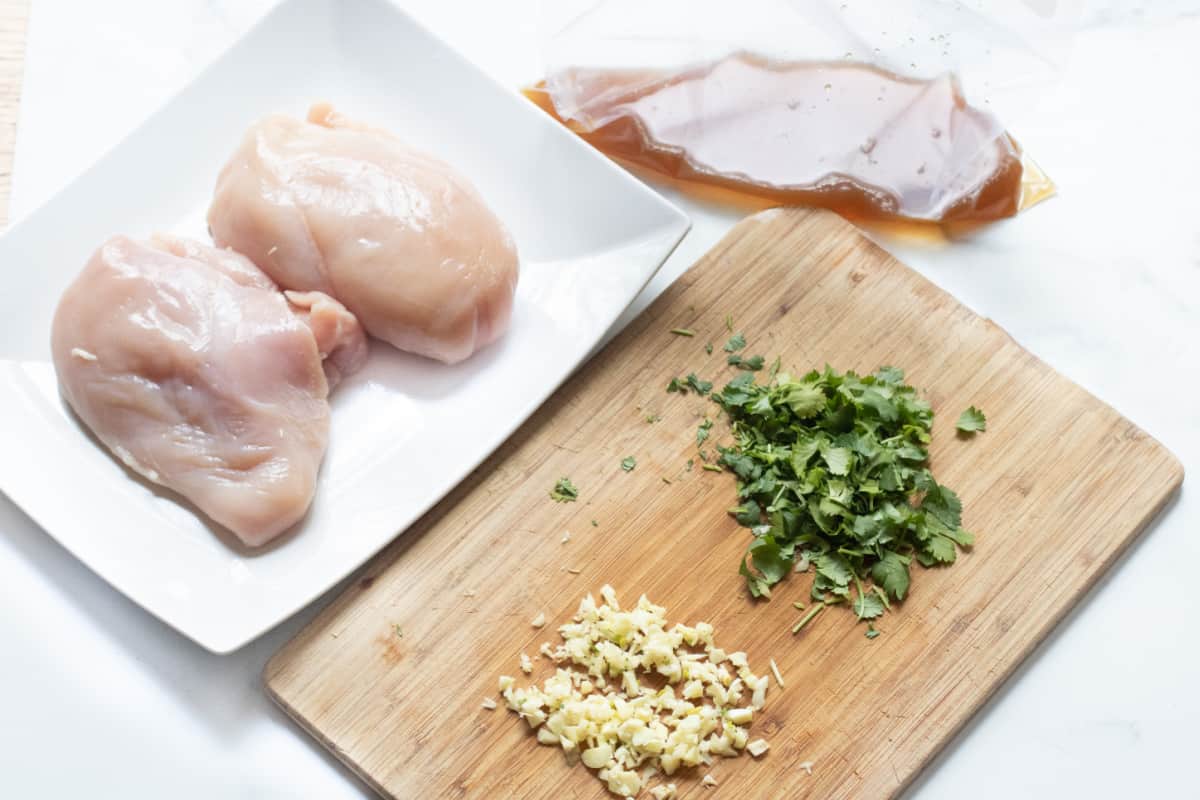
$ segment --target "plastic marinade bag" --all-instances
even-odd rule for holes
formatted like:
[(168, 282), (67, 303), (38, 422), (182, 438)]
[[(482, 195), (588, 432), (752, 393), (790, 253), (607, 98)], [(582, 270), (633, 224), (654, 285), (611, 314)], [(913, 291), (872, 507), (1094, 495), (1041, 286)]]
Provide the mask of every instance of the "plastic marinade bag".
[(616, 158), (681, 180), (717, 185), (785, 204), (830, 207), (852, 217), (950, 222), (991, 220), (1011, 216), (1054, 193), (1052, 185), (1030, 160), (995, 112), (1007, 94), (1046, 84), (1055, 74), (1063, 9), (1053, 0), (1003, 0), (974, 4), (945, 0), (876, 0), (867, 3), (832, 0), (742, 0), (738, 2), (688, 2), (684, 0), (602, 0), (576, 15), (545, 40), (546, 78), (526, 94), (600, 150)]

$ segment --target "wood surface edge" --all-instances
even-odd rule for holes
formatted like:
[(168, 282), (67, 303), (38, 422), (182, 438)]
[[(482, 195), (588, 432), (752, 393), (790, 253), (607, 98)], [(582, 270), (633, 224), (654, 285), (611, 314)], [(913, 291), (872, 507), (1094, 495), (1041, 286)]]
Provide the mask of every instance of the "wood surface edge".
[[(1009, 682), (1067, 617), (1083, 604), (1093, 599), (1102, 582), (1127, 551), (1142, 538), (1148, 528), (1161, 514), (1167, 505), (1179, 494), (1184, 476), (1182, 467), (1172, 452), (1152, 437), (1148, 437), (1152, 445), (1180, 468), (1172, 471), (1168, 488), (1131, 531), (1095, 568), (1094, 578), (1084, 590), (1072, 597), (1053, 613), (1045, 615), (1041, 624), (1008, 666), (989, 683), (976, 701), (970, 704), (959, 722), (946, 730), (943, 736), (928, 751), (906, 778), (897, 785), (889, 796), (889, 800), (901, 797), (976, 718), (984, 708)], [(1054, 370), (1066, 380), (1071, 380)]]
[(268, 684), (264, 684), (267, 695), (289, 718), (295, 724), (305, 733), (309, 734), (327, 751), (335, 757), (369, 787), (373, 791), (381, 797), (386, 798), (390, 796), (383, 787), (379, 784), (340, 748), (317, 728), (307, 723), (295, 708), (289, 703)]

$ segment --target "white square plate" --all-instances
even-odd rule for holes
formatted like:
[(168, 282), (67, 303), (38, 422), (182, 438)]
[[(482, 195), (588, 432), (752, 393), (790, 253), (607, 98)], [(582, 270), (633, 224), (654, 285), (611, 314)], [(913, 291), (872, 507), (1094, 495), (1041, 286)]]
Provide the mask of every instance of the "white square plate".
[[(279, 7), (179, 95), (70, 186), (0, 240), (4, 287), (0, 296), (0, 489), (85, 564), (153, 614), (213, 652), (230, 652), (283, 620), (361, 564), (419, 517), (485, 458), (586, 358), (690, 227), (686, 216), (556, 124), (513, 91), (495, 83), (384, 0), (290, 0)], [(303, 115), (311, 102), (324, 99), (353, 116), (391, 129), (412, 143), (442, 156), (470, 176), (515, 237), (523, 264), (511, 329), (502, 342), (451, 368), (373, 344), (369, 366), (334, 392), (331, 443), (311, 513), (293, 537), (259, 555), (236, 553), (216, 537), (202, 518), (128, 475), (75, 421), (60, 398), (49, 356), (49, 326), (58, 297), (102, 240), (116, 231), (140, 237), (161, 229), (205, 239), (204, 215), (218, 170), (251, 120), (274, 110)]]

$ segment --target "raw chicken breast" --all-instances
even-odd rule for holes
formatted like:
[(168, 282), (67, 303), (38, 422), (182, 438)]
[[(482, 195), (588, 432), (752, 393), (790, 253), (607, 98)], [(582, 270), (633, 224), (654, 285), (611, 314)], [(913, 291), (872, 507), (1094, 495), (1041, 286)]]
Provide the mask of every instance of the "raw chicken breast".
[(321, 291), (341, 301), (360, 321), (367, 332), (399, 348), (449, 363), (459, 362), (499, 337), (508, 326), (518, 275), (518, 258), (511, 236), (468, 181), (441, 160), (412, 149), (387, 132), (348, 122), (325, 104), (312, 107), (307, 121), (271, 115), (252, 126), (219, 177), (207, 220), (216, 243), (245, 254), (286, 289)]
[(147, 479), (178, 492), (249, 546), (261, 546), (304, 517), (313, 497), (317, 474), (326, 450), (330, 415), (327, 399), (330, 383), (360, 367), (367, 354), (366, 339), (353, 316), (334, 300), (315, 292), (287, 299), (267, 276), (241, 255), (182, 239), (159, 236), (142, 243), (118, 235), (101, 246), (60, 300), (52, 326), (52, 354), (62, 393), (80, 418), (125, 465)]

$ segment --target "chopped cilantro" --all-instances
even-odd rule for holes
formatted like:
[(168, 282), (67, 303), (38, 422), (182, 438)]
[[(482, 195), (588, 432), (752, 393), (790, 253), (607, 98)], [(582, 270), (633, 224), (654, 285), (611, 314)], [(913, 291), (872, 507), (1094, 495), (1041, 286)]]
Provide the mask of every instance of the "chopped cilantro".
[(677, 377), (673, 377), (665, 389), (669, 393), (686, 393), (687, 390), (686, 385)]
[(746, 347), (746, 341), (744, 335), (741, 333), (737, 333), (730, 338), (724, 346), (724, 351), (731, 353), (736, 352)]
[(960, 549), (972, 546), (973, 536), (961, 527), (962, 503), (952, 490), (937, 483), (927, 465), (933, 411), (897, 369), (885, 367), (868, 376), (837, 372), (829, 367), (797, 378), (778, 371), (778, 359), (771, 378), (759, 385), (753, 372), (743, 372), (710, 397), (725, 411), (731, 423), (735, 445), (719, 448), (717, 463), (736, 476), (737, 505), (730, 511), (754, 536), (739, 568), (753, 597), (764, 596), (798, 564), (811, 564), (815, 571), (811, 594), (817, 604), (796, 627), (798, 631), (828, 604), (848, 603), (860, 621), (874, 620), (909, 593), (912, 561), (928, 566), (953, 563)]
[(705, 350), (706, 354), (711, 355), (713, 351), (713, 346), (712, 342), (707, 342), (705, 346)]
[(682, 328), (675, 328), (670, 330), (670, 333), (676, 335), (686, 337), (694, 337), (696, 332), (690, 329)]
[(696, 437), (697, 447), (700, 447), (708, 438), (713, 424), (712, 420), (705, 418), (703, 422), (698, 426)]
[(621, 461), (621, 469), (626, 472), (632, 471), (636, 466), (636, 459), (632, 456), (628, 456)]

